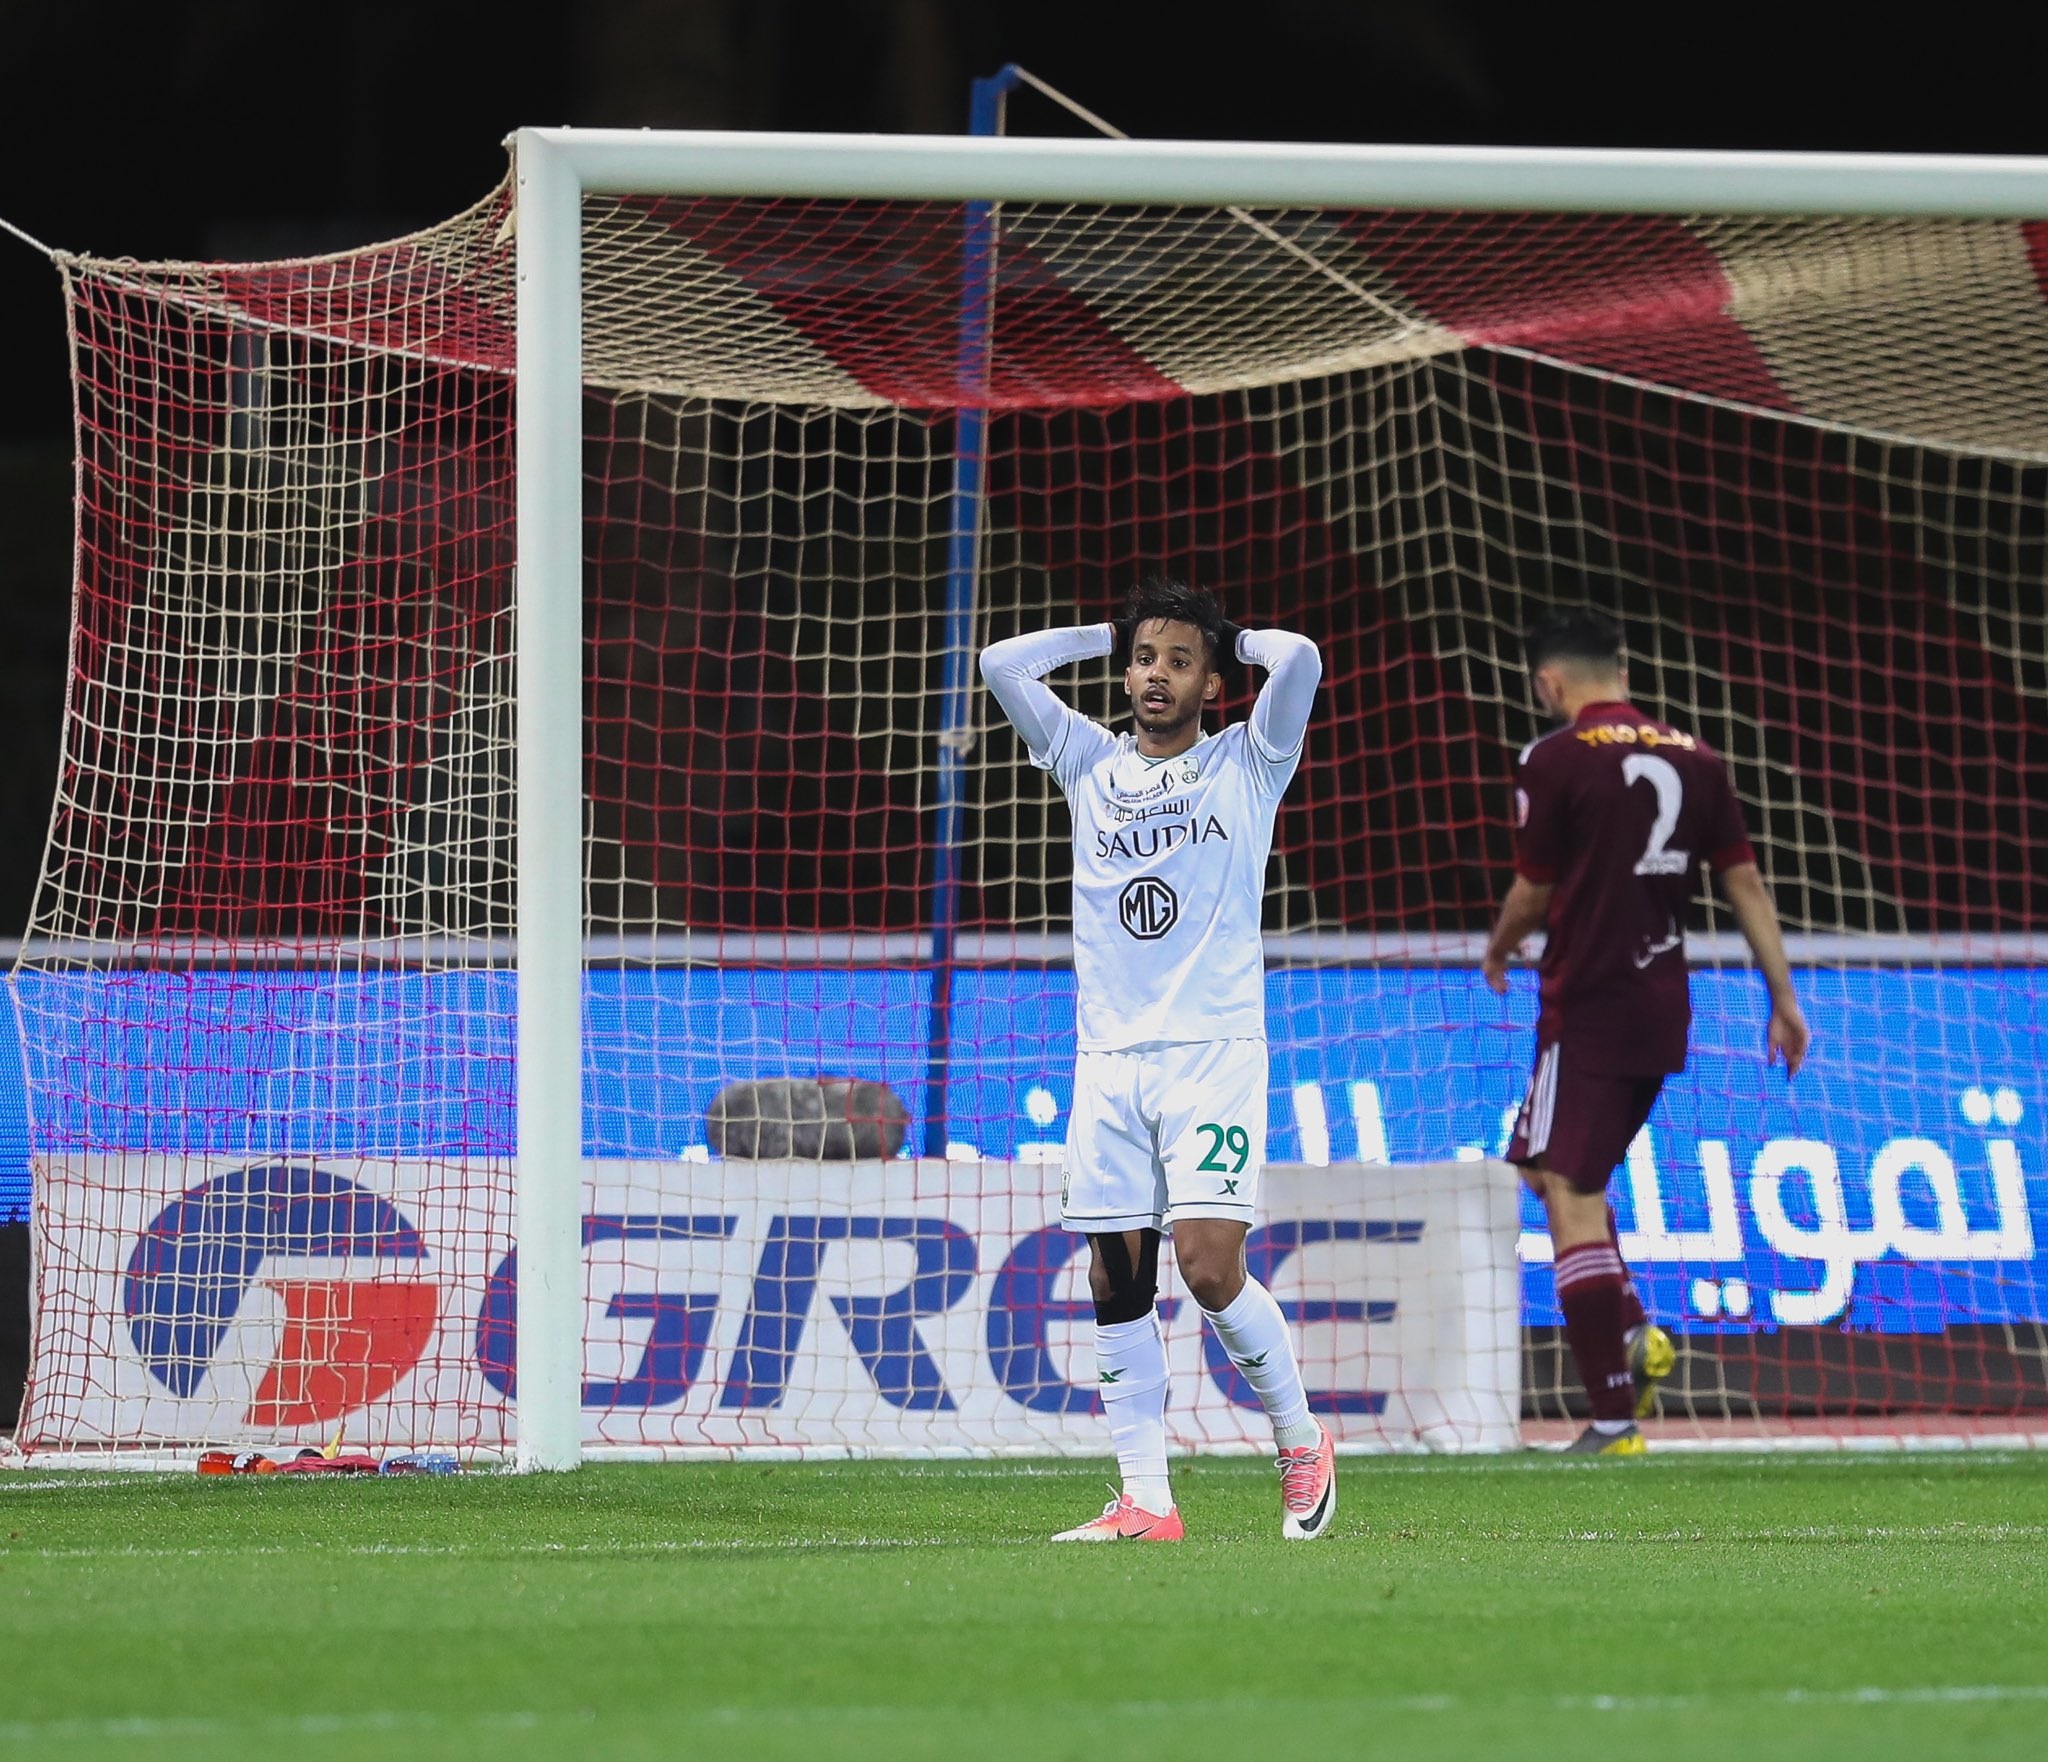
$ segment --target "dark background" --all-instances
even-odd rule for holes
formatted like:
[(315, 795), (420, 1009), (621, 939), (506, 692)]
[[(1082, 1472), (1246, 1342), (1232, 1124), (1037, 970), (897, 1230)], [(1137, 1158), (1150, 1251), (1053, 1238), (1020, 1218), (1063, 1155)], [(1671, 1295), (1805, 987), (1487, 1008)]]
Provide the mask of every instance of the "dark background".
[[(1266, 0), (1243, 6), (1120, 4), (1115, 0), (584, 0), (529, 21), (505, 9), (414, 0), (362, 0), (343, 11), (199, 0), (176, 6), (0, 0), (0, 215), (57, 248), (140, 257), (273, 257), (362, 244), (442, 218), (480, 197), (503, 173), (502, 136), (521, 123), (950, 131), (963, 125), (968, 79), (1014, 58), (1135, 134), (1215, 138), (2019, 152), (2048, 147), (2036, 65), (2011, 39), (2007, 14), (1947, 8), (1939, 32), (1887, 24), (1883, 9), (1761, 10), (1507, 6), (1476, 0)], [(20, 242), (0, 236), (0, 841), (0, 937), (18, 933), (27, 910), (55, 771), (70, 567), (69, 403), (62, 303), (53, 269)], [(1068, 119), (1029, 93), (1012, 102), (1016, 132), (1071, 132)]]

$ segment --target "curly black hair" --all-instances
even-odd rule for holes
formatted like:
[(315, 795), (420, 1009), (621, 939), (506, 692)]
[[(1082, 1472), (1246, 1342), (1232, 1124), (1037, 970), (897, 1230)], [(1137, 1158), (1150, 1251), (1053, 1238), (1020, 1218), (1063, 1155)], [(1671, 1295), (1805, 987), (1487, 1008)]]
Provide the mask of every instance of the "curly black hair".
[(1228, 684), (1237, 669), (1236, 644), (1239, 628), (1226, 617), (1214, 592), (1166, 575), (1153, 575), (1138, 583), (1129, 593), (1122, 615), (1116, 620), (1116, 660), (1121, 667), (1129, 665), (1135, 633), (1145, 623), (1158, 620), (1186, 623), (1200, 630), (1205, 638), (1209, 669), (1223, 675)]

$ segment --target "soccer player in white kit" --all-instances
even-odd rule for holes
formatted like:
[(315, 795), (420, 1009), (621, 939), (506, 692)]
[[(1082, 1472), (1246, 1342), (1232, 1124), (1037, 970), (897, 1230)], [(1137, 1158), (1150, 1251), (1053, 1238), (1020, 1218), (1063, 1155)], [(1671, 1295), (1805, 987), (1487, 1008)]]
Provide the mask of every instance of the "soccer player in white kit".
[[(1336, 1506), (1333, 1440), (1310, 1412), (1287, 1325), (1275, 1298), (1248, 1273), (1244, 1254), (1264, 1161), (1269, 1084), (1260, 917), (1276, 806), (1298, 765), (1322, 661), (1313, 642), (1285, 631), (1238, 631), (1207, 591), (1156, 581), (1134, 591), (1121, 622), (1021, 635), (984, 650), (981, 673), (1039, 767), (1051, 771), (1069, 802), (1073, 829), (1073, 955), (1078, 994), (1078, 1048), (1061, 1209), (1066, 1228), (1088, 1234), (1099, 1385), (1122, 1476), (1121, 1490), (1099, 1517), (1053, 1538), (1058, 1541), (1179, 1540), (1185, 1532), (1170, 1487), (1166, 1450), (1167, 1357), (1155, 1302), (1161, 1233), (1172, 1233), (1179, 1274), (1275, 1426), (1285, 1537), (1308, 1540), (1327, 1534)], [(1136, 731), (1119, 735), (1070, 709), (1042, 681), (1062, 664), (1121, 653)], [(1219, 696), (1230, 657), (1268, 671), (1249, 721), (1205, 735), (1202, 710)]]

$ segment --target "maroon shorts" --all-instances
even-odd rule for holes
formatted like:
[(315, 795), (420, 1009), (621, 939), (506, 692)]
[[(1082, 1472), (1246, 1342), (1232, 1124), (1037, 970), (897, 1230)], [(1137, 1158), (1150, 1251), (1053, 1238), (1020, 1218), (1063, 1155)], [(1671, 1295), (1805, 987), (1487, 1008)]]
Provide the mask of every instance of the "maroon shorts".
[(1584, 1071), (1557, 1043), (1539, 1047), (1534, 1070), (1507, 1153), (1508, 1160), (1521, 1166), (1539, 1163), (1564, 1177), (1576, 1189), (1593, 1194), (1605, 1189), (1615, 1168), (1625, 1159), (1630, 1144), (1646, 1122), (1665, 1079), (1663, 1075), (1614, 1075)]

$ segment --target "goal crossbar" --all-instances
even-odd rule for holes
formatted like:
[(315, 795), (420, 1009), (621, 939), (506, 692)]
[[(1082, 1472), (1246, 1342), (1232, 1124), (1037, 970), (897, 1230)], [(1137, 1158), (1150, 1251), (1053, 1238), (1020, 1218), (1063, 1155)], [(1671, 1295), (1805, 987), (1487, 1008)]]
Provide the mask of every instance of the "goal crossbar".
[(1283, 207), (1442, 208), (1561, 212), (1652, 212), (1745, 215), (1873, 215), (2032, 219), (2048, 214), (2048, 157), (1375, 145), (556, 128), (516, 130), (510, 145), (523, 166), (544, 155), (588, 194)]

